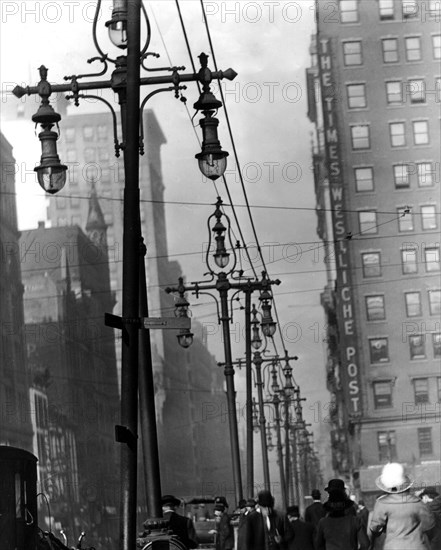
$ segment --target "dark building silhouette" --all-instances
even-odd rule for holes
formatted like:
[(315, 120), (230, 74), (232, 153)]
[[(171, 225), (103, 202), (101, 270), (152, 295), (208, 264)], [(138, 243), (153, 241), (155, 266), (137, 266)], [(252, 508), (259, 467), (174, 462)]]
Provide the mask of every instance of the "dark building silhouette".
[(19, 257), (19, 233), (17, 225), (15, 185), (15, 162), (11, 146), (0, 132), (0, 302), (0, 444), (15, 446), (32, 451), (32, 434), (31, 411), (29, 399), (29, 388), (26, 361), (23, 308), (23, 287), (21, 281), (21, 269)]

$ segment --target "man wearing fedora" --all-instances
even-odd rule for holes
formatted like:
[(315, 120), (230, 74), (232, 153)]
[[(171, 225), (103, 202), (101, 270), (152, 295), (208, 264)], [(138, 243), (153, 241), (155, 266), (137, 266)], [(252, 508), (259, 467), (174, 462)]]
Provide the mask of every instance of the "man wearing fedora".
[(329, 494), (328, 500), (323, 504), (327, 515), (319, 520), (315, 540), (316, 550), (368, 550), (369, 546), (369, 540), (358, 519), (352, 514), (348, 514), (347, 511), (353, 508), (353, 501), (348, 497), (342, 480), (331, 480), (326, 489)]
[(172, 495), (164, 495), (162, 498), (162, 503), (163, 517), (168, 520), (169, 524), (168, 523), (169, 530), (173, 532), (188, 549), (192, 549), (197, 548), (198, 544), (194, 525), (192, 520), (184, 517), (176, 513), (176, 509), (180, 504), (180, 500)]
[(314, 550), (314, 534), (315, 530), (314, 526), (310, 523), (303, 521), (300, 517), (299, 507), (296, 505), (292, 505), (287, 508), (287, 516), (293, 533), (293, 537), (287, 546), (287, 550)]
[(375, 504), (369, 528), (373, 540), (385, 531), (384, 550), (430, 550), (430, 539), (435, 522), (434, 516), (428, 506), (418, 497), (409, 491), (414, 481), (405, 473), (404, 468), (400, 463), (388, 463), (383, 467), (381, 475), (376, 479), (376, 484), (385, 494), (379, 497)]
[(243, 536), (241, 536), (241, 546), (238, 545), (238, 550), (274, 550), (285, 549), (287, 544), (292, 538), (293, 534), (287, 517), (281, 515), (274, 510), (274, 498), (269, 490), (263, 490), (258, 493), (257, 506), (256, 510), (250, 512), (246, 517), (243, 527)]

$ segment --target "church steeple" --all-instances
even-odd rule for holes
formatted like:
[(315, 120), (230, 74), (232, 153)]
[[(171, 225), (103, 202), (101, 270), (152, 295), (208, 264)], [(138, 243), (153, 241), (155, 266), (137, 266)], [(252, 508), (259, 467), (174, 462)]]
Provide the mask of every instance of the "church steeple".
[(85, 229), (90, 240), (98, 247), (103, 248), (107, 246), (107, 226), (105, 222), (104, 216), (99, 203), (96, 191), (95, 183), (93, 180), (91, 187), (91, 192), (89, 200), (89, 208), (87, 221)]

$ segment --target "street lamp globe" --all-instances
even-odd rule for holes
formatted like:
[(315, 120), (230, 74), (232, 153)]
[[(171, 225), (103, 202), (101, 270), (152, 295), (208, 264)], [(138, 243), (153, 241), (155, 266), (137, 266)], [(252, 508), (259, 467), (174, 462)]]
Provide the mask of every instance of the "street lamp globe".
[(104, 24), (108, 27), (109, 37), (112, 43), (117, 47), (121, 49), (127, 49), (127, 0), (113, 0), (112, 18)]

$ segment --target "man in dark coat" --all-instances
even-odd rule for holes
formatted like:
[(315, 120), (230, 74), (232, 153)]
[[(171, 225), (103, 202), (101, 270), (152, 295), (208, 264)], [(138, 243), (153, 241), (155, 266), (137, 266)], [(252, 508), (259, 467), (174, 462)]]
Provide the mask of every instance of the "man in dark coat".
[(195, 529), (192, 520), (184, 517), (176, 513), (176, 509), (180, 504), (180, 500), (172, 495), (164, 495), (162, 498), (162, 503), (163, 517), (169, 521), (169, 528), (180, 540), (188, 549), (192, 549), (197, 548), (198, 544)]
[(305, 521), (313, 525), (313, 527), (316, 527), (320, 519), (325, 516), (325, 511), (321, 502), (321, 494), (319, 490), (315, 489), (310, 492), (314, 502), (305, 509)]
[(227, 511), (228, 504), (225, 497), (216, 497), (215, 500), (214, 512), (216, 523), (216, 529), (213, 531), (215, 535), (215, 546), (216, 550), (232, 550), (234, 547), (234, 529)]
[(287, 514), (293, 534), (293, 539), (287, 544), (287, 550), (314, 550), (314, 528), (312, 524), (301, 520), (298, 506), (294, 505), (288, 507)]
[(269, 490), (264, 490), (258, 493), (258, 508), (250, 513), (246, 518), (243, 528), (244, 530), (241, 546), (237, 550), (277, 550), (286, 548), (286, 544), (294, 537), (287, 517), (279, 514), (274, 510), (274, 499)]
[(427, 488), (419, 495), (421, 499), (429, 508), (433, 514), (435, 521), (435, 525), (432, 529), (428, 535), (430, 539), (431, 546), (431, 550), (439, 550), (441, 547), (441, 496), (432, 488)]

